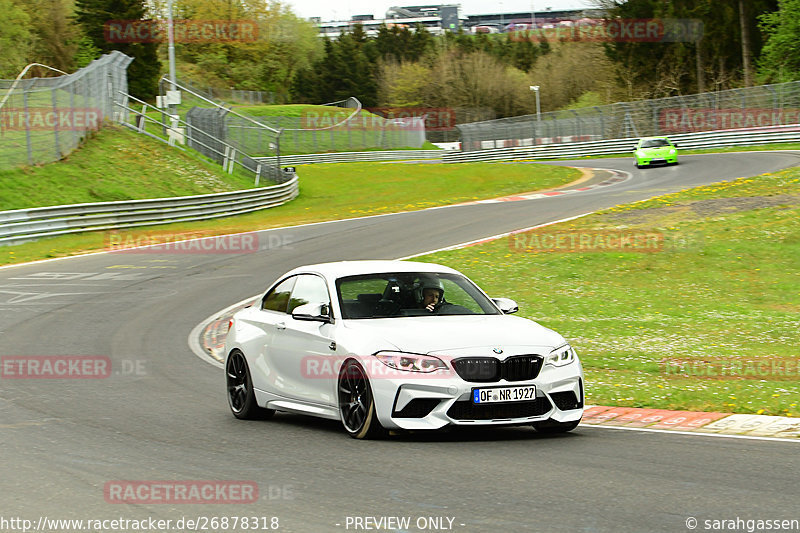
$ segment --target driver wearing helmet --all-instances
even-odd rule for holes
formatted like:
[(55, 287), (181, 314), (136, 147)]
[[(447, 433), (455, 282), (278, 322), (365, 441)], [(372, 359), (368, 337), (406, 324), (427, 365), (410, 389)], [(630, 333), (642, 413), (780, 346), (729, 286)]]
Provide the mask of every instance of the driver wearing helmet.
[(437, 278), (423, 277), (415, 285), (415, 297), (420, 309), (424, 309), (430, 312), (434, 312), (442, 305), (444, 298), (444, 288), (440, 280)]

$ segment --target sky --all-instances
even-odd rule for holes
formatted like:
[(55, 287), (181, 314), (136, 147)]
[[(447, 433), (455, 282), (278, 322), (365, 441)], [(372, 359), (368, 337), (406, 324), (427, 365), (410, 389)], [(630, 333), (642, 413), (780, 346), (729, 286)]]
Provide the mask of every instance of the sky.
[(593, 7), (592, 0), (464, 0), (460, 1), (454, 0), (435, 1), (413, 0), (376, 1), (362, 0), (286, 0), (296, 14), (304, 18), (319, 16), (324, 20), (349, 20), (352, 15), (372, 14), (377, 18), (383, 18), (387, 9), (393, 6), (432, 5), (447, 4), (460, 4), (462, 15), (469, 15), (495, 13), (529, 12), (532, 7), (538, 12), (550, 7), (554, 10)]

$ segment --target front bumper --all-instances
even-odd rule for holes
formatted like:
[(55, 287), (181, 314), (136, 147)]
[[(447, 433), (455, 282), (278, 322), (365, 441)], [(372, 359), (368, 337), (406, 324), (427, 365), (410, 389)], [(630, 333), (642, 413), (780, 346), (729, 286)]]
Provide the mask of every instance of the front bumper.
[[(371, 380), (377, 415), (382, 425), (388, 429), (420, 430), (437, 429), (447, 426), (523, 425), (546, 420), (569, 422), (581, 419), (584, 405), (583, 374), (578, 362), (560, 368), (544, 367), (535, 380), (509, 382), (502, 380), (492, 383), (479, 383), (467, 382), (457, 376), (441, 379), (431, 378), (415, 380), (381, 379)], [(536, 385), (536, 399), (519, 402), (494, 403), (485, 405), (472, 404), (472, 389)]]
[(669, 156), (647, 157), (642, 157), (636, 158), (636, 164), (643, 166), (648, 166), (660, 164), (675, 164), (678, 160), (677, 155), (671, 155)]

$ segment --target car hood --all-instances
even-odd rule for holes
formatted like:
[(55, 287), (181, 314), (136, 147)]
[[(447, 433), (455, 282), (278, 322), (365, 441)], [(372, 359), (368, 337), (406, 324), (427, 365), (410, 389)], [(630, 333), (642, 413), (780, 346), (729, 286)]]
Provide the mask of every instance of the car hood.
[(403, 317), (379, 319), (346, 320), (344, 327), (349, 333), (366, 344), (364, 348), (370, 351), (384, 350), (395, 350), (416, 353), (425, 353), (472, 355), (482, 355), (496, 348), (510, 355), (515, 352), (536, 348), (538, 352), (548, 352), (566, 342), (561, 335), (530, 320), (507, 315)]

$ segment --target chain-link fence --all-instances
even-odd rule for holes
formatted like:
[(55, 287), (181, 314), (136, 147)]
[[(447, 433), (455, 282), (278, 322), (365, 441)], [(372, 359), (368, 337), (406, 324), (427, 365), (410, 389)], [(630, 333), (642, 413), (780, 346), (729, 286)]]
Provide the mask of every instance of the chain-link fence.
[[(288, 178), (280, 167), (280, 132), (217, 102), (181, 83), (173, 83), (163, 77), (160, 83), (160, 111), (153, 107), (146, 115), (161, 115), (160, 119), (147, 120), (141, 129), (162, 138), (171, 136), (209, 158), (223, 165), (228, 171), (232, 171), (236, 165), (256, 175), (258, 183), (264, 178), (280, 184)], [(252, 133), (243, 140), (232, 134), (245, 127)], [(257, 162), (249, 155), (265, 158)]]
[[(297, 116), (271, 116), (251, 117), (261, 123), (282, 131), (280, 142), (281, 154), (304, 154), (343, 151), (383, 150), (407, 148), (419, 148), (425, 143), (425, 124), (424, 117), (409, 117), (388, 119), (363, 109), (358, 99), (351, 97), (347, 99), (318, 106), (298, 107), (300, 111)], [(242, 146), (256, 146), (259, 141), (256, 137), (257, 131), (250, 125), (231, 120), (229, 124), (231, 136), (237, 139)]]
[(201, 87), (185, 81), (181, 81), (181, 84), (194, 92), (207, 98), (222, 103), (229, 103), (241, 105), (271, 105), (284, 103), (285, 97), (277, 93), (270, 91), (251, 90), (227, 89), (223, 89), (212, 87)]
[(94, 61), (90, 65), (71, 74), (56, 77), (13, 80), (0, 80), (0, 170), (26, 165), (41, 164), (59, 160), (76, 148), (88, 133), (99, 128), (104, 120), (112, 118), (115, 111), (114, 100), (117, 91), (127, 91), (127, 78), (126, 69), (132, 59), (117, 50)]
[(637, 137), (706, 131), (729, 130), (779, 126), (797, 127), (800, 122), (800, 82), (787, 83), (623, 103), (530, 115), (457, 125), (464, 151), (548, 144)]

